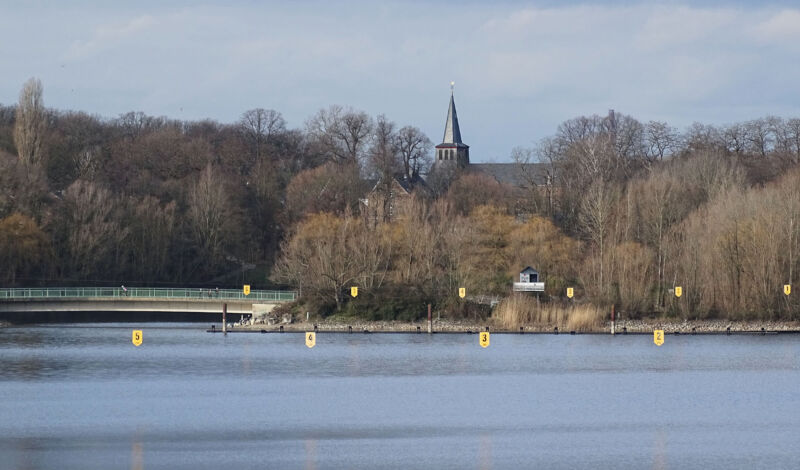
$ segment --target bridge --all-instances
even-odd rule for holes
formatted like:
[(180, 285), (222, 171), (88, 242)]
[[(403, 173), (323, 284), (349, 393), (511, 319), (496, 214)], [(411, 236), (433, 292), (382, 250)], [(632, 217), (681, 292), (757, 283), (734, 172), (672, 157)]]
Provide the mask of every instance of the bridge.
[(242, 290), (193, 288), (159, 288), (137, 287), (126, 288), (86, 287), (68, 287), (54, 288), (0, 288), (0, 317), (20, 321), (33, 321), (43, 313), (58, 312), (144, 312), (201, 314), (204, 319), (210, 314), (221, 314), (225, 305), (228, 314), (263, 316), (270, 312), (277, 305), (295, 300), (296, 294), (291, 291), (279, 291), (251, 290), (248, 296)]

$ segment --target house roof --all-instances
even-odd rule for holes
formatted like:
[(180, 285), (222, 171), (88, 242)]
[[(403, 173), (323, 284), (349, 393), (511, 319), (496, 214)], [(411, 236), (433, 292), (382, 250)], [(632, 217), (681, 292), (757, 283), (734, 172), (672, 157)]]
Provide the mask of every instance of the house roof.
[(405, 177), (405, 175), (395, 175), (395, 180), (405, 191), (409, 193), (413, 190), (420, 187), (425, 188), (427, 191), (428, 186), (425, 180), (419, 175), (412, 175), (410, 180)]
[(484, 173), (492, 177), (501, 183), (509, 184), (516, 187), (528, 187), (532, 185), (543, 185), (547, 184), (547, 165), (540, 163), (483, 163), (479, 164), (469, 164), (469, 171)]
[(538, 271), (529, 266), (528, 266), (519, 273), (522, 274), (538, 274)]
[[(425, 191), (429, 191), (429, 188), (425, 180), (419, 175), (413, 175), (409, 181), (403, 174), (396, 174), (391, 177), (397, 185), (407, 193), (409, 194), (416, 189), (421, 188)], [(382, 179), (370, 180), (373, 192), (378, 189), (378, 185), (382, 182)]]

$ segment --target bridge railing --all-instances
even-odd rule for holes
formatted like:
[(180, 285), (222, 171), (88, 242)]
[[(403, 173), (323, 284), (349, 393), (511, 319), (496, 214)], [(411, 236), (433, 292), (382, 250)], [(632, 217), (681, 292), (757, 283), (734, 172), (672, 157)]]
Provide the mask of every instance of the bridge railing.
[(0, 288), (0, 300), (37, 299), (99, 298), (142, 298), (173, 299), (222, 300), (232, 300), (278, 302), (289, 302), (295, 300), (296, 293), (292, 291), (281, 291), (251, 290), (249, 295), (244, 295), (243, 290), (223, 289), (179, 288), (158, 288), (136, 287), (123, 288), (93, 287), (65, 287), (61, 288)]

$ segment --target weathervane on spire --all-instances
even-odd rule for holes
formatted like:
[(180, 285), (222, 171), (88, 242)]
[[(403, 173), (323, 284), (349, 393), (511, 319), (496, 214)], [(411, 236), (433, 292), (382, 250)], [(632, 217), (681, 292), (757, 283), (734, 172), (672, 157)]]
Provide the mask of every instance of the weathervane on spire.
[(451, 96), (454, 92), (454, 88), (455, 82), (453, 81), (452, 80), (450, 84), (451, 88)]

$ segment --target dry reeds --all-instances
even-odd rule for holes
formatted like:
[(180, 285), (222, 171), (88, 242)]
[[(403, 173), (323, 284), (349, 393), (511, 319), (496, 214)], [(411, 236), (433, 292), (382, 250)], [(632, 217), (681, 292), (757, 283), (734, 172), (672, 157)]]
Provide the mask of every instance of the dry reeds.
[(539, 303), (532, 297), (522, 294), (515, 294), (503, 300), (493, 311), (492, 317), (505, 328), (513, 329), (527, 325), (535, 325), (551, 327), (557, 326), (561, 329), (580, 331), (590, 331), (600, 329), (606, 312), (602, 308), (588, 304), (577, 304)]

